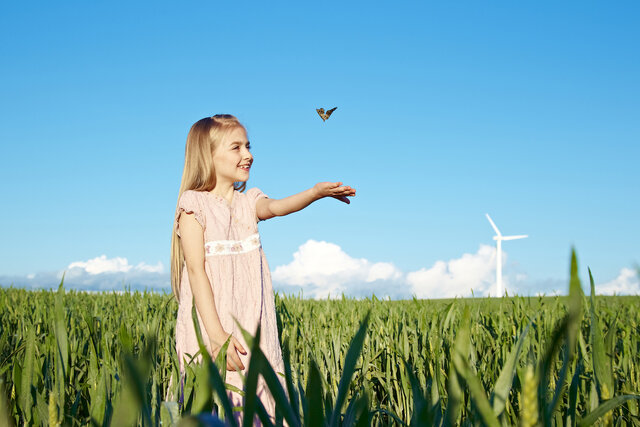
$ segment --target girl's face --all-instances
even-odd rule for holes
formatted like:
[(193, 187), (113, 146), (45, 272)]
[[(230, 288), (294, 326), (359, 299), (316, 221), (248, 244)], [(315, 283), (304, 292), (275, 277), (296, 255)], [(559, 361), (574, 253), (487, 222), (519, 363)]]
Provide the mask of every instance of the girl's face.
[(214, 151), (213, 156), (213, 160), (216, 176), (216, 183), (232, 184), (236, 182), (246, 182), (249, 178), (249, 173), (253, 158), (250, 152), (250, 145), (245, 130), (241, 128), (235, 128), (224, 136)]

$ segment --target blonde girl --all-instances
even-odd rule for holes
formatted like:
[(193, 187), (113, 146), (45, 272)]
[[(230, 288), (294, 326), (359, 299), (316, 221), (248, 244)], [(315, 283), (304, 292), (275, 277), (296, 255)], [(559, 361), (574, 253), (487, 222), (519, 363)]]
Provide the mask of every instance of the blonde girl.
[[(179, 303), (176, 327), (176, 347), (182, 376), (188, 356), (197, 353), (198, 346), (191, 314), (194, 302), (204, 341), (211, 357), (215, 358), (223, 343), (230, 339), (227, 355), (227, 382), (241, 389), (243, 385), (238, 370), (245, 374), (250, 356), (247, 345), (234, 319), (245, 329), (253, 334), (261, 324), (260, 347), (277, 373), (284, 371), (278, 334), (273, 292), (269, 269), (260, 241), (257, 225), (258, 221), (299, 211), (320, 198), (333, 197), (349, 204), (348, 197), (355, 196), (355, 189), (338, 182), (322, 182), (303, 192), (281, 199), (270, 199), (256, 187), (244, 192), (253, 160), (245, 127), (233, 115), (217, 115), (197, 121), (192, 127), (187, 137), (184, 167), (176, 211), (171, 252), (171, 282), (173, 292)], [(275, 417), (275, 404), (262, 379), (258, 385), (258, 395), (270, 415)], [(243, 399), (238, 393), (228, 392), (233, 406), (243, 406)]]

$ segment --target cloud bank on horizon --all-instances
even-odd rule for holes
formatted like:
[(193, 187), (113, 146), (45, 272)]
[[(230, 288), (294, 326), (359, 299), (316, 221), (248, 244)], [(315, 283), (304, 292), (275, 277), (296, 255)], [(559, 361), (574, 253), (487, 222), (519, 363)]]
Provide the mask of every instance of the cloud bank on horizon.
[[(344, 296), (361, 298), (373, 296), (395, 299), (406, 299), (416, 297), (421, 299), (494, 296), (496, 249), (491, 246), (482, 244), (475, 253), (465, 253), (460, 257), (446, 261), (438, 260), (430, 267), (404, 273), (391, 262), (375, 262), (362, 258), (352, 257), (335, 244), (323, 241), (307, 240), (293, 255), (292, 262), (272, 268), (272, 277), (275, 291), (286, 294), (300, 294), (306, 298), (324, 299)], [(47, 289), (55, 287), (63, 280), (66, 289), (93, 291), (147, 290), (171, 292), (169, 275), (161, 261), (154, 265), (143, 263), (131, 265), (126, 258), (101, 256), (89, 260), (70, 263), (65, 270), (32, 274), (25, 276), (0, 276), (0, 286), (11, 286), (32, 289)], [(537, 283), (528, 283), (526, 275), (515, 271), (507, 262), (507, 254), (503, 250), (503, 279), (505, 288), (510, 295), (564, 294), (568, 284), (558, 280), (549, 280)], [(640, 295), (640, 281), (634, 269), (623, 267), (616, 278), (596, 286), (596, 294)], [(582, 284), (588, 294), (586, 282)]]
[(0, 276), (0, 286), (6, 287), (11, 286), (32, 289), (49, 289), (58, 286), (62, 280), (65, 288), (86, 291), (120, 291), (127, 288), (140, 291), (151, 290), (171, 292), (169, 275), (160, 261), (155, 265), (140, 263), (134, 266), (129, 264), (128, 259), (121, 257), (109, 258), (105, 255), (100, 256), (86, 261), (78, 261), (70, 263), (65, 270), (50, 272), (42, 272), (20, 276)]

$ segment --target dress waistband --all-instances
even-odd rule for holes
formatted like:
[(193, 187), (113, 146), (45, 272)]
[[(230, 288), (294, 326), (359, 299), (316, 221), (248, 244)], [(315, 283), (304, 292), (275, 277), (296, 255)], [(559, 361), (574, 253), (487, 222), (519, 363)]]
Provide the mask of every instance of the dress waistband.
[(205, 256), (230, 255), (244, 253), (257, 249), (261, 246), (260, 238), (258, 233), (255, 233), (242, 240), (224, 240), (210, 241), (205, 243)]

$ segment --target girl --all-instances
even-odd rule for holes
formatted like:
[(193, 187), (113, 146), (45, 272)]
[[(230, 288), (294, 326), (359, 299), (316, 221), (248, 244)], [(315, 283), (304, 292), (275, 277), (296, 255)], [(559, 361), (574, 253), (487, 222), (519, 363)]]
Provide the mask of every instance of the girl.
[[(245, 376), (249, 361), (248, 347), (234, 319), (246, 330), (252, 333), (261, 325), (260, 346), (276, 372), (284, 372), (276, 320), (274, 297), (268, 265), (261, 246), (257, 226), (258, 221), (289, 214), (304, 208), (314, 201), (329, 196), (349, 204), (347, 197), (355, 196), (355, 189), (338, 182), (322, 182), (298, 194), (279, 200), (269, 198), (256, 187), (244, 192), (253, 161), (245, 127), (232, 115), (216, 115), (198, 121), (192, 126), (187, 138), (185, 154), (185, 162), (175, 218), (171, 255), (171, 280), (173, 292), (179, 303), (176, 327), (176, 345), (182, 377), (185, 369), (185, 360), (199, 350), (192, 319), (192, 300), (195, 304), (204, 341), (211, 357), (215, 358), (222, 345), (230, 338), (227, 356), (227, 383), (242, 389), (240, 370)], [(262, 379), (258, 385), (258, 395), (270, 415), (275, 417), (275, 404)], [(242, 398), (238, 393), (228, 392), (233, 406), (243, 406)]]

